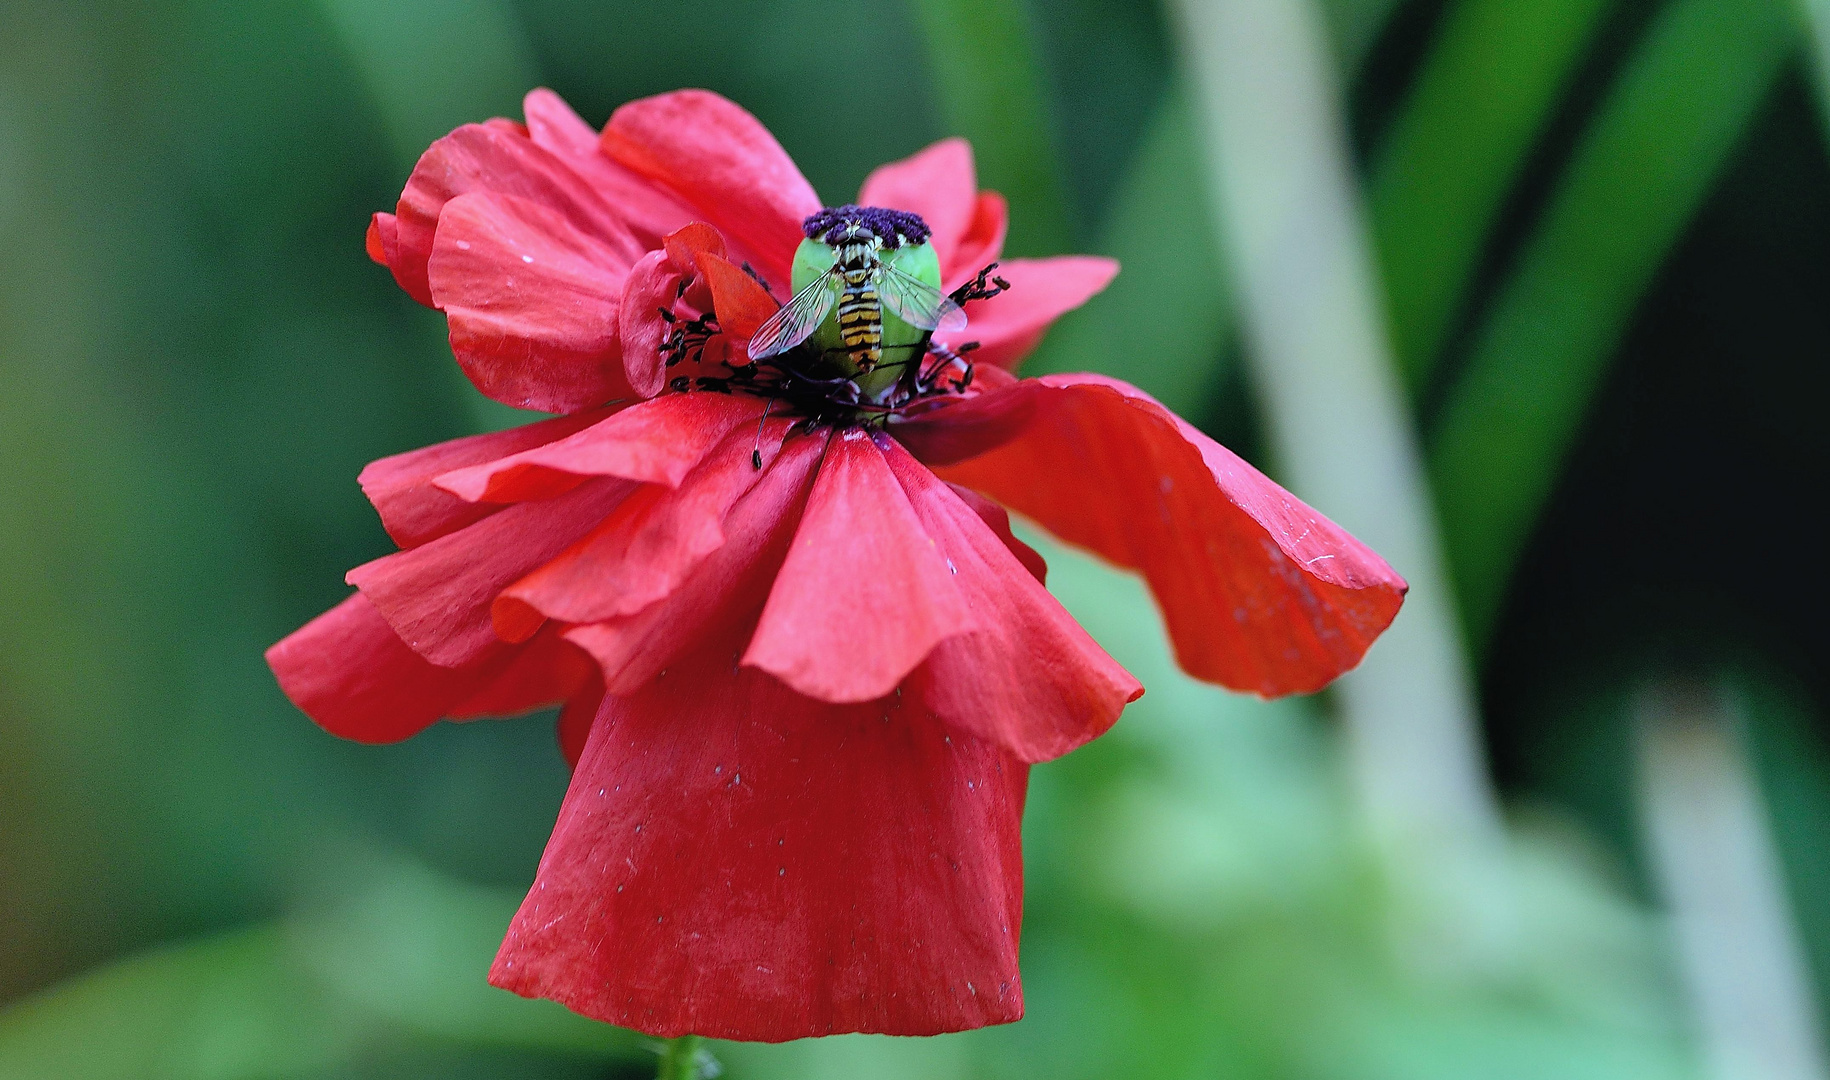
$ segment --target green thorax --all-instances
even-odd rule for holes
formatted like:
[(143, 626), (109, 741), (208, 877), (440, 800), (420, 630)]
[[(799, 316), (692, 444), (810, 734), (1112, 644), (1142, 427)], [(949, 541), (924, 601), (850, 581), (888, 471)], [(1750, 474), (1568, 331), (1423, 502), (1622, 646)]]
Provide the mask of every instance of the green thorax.
[[(867, 399), (875, 399), (890, 389), (910, 366), (920, 366), (927, 333), (899, 319), (886, 305), (882, 312), (882, 359), (876, 371), (860, 374), (852, 363), (840, 337), (835, 307), (807, 341), (834, 373), (854, 378)], [(939, 290), (942, 282), (937, 255), (929, 243), (905, 244), (892, 249), (879, 249), (877, 259)], [(792, 289), (794, 295), (833, 269), (838, 249), (815, 239), (805, 239), (797, 249), (792, 266)]]

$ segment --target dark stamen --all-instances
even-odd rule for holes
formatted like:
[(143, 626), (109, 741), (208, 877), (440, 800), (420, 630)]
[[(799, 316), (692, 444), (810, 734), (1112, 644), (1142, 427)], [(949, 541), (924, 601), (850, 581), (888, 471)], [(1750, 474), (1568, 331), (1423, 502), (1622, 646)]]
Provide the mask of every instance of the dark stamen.
[(885, 249), (895, 249), (904, 244), (919, 245), (927, 241), (932, 232), (920, 216), (911, 212), (875, 207), (848, 205), (824, 208), (803, 220), (803, 232), (806, 237), (836, 246), (847, 238), (847, 233), (855, 230), (858, 235), (875, 236)]

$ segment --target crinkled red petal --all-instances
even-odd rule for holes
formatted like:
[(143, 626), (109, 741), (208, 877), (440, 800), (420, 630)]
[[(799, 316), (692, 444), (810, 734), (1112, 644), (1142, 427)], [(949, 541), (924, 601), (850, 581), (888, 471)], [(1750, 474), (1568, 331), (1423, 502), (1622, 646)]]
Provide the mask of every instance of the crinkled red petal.
[(1010, 553), (1039, 584), (1046, 584), (1047, 564), (1043, 556), (1013, 534), (1008, 512), (1001, 506), (973, 490), (956, 484), (947, 483), (948, 488), (989, 527)]
[(683, 90), (631, 102), (617, 109), (602, 133), (602, 146), (609, 156), (639, 174), (664, 184), (697, 210), (698, 215), (744, 249), (771, 283), (786, 286), (793, 252), (802, 239), (801, 220), (821, 208), (820, 199), (775, 138), (755, 117), (729, 100), (706, 90)]
[(976, 620), (954, 579), (958, 571), (926, 533), (871, 433), (856, 429), (834, 434), (792, 547), (778, 575), (743, 663), (767, 671), (807, 696), (834, 703), (869, 701), (887, 694), (944, 639), (976, 629)]
[(403, 191), (396, 212), (396, 252), (389, 264), (401, 286), (419, 302), (434, 306), (427, 271), (439, 219), (447, 203), (468, 191), (488, 191), (525, 198), (557, 214), (570, 228), (593, 239), (615, 255), (613, 270), (624, 273), (647, 248), (628, 227), (618, 209), (565, 158), (539, 145), (526, 136), (500, 126), (469, 124), (436, 141), (421, 157)]
[(761, 672), (731, 664), (741, 640), (727, 635), (709, 640), (631, 698), (606, 697), (573, 779), (533, 887), (513, 921), (489, 977), (492, 984), (528, 996), (556, 999), (579, 1013), (660, 1037), (694, 1034), (767, 1042), (854, 1031), (925, 1035), (1014, 1021), (1023, 1013), (1017, 962), (1021, 907), (1020, 819), (1028, 767), (991, 744), (942, 726), (912, 697), (841, 707), (802, 697)]
[(696, 265), (701, 277), (709, 286), (720, 329), (734, 341), (745, 342), (782, 306), (757, 281), (739, 267), (715, 254), (704, 252), (696, 255)]
[(293, 703), (331, 734), (365, 743), (387, 743), (406, 739), (447, 715), (507, 715), (557, 703), (577, 693), (594, 672), (580, 651), (554, 634), (521, 649), (500, 648), (471, 664), (458, 668), (435, 666), (408, 647), (360, 591), (270, 648), (265, 655), (283, 691)]
[(531, 140), (536, 144), (566, 159), (616, 211), (644, 248), (657, 248), (661, 238), (695, 217), (687, 206), (665, 189), (610, 159), (600, 148), (600, 134), (574, 112), (554, 91), (539, 87), (525, 95), (523, 107)]
[(986, 191), (978, 194), (971, 223), (948, 260), (942, 263), (943, 288), (950, 292), (975, 276), (981, 269), (1000, 258), (1008, 224), (1008, 208), (1006, 200), (998, 192)]
[(462, 369), (482, 394), (511, 406), (547, 412), (571, 412), (634, 396), (633, 382), (659, 388), (661, 360), (657, 353), (631, 353), (630, 361), (644, 370), (627, 374), (617, 324), (627, 267), (620, 255), (576, 228), (559, 212), (526, 199), (485, 190), (456, 196), (442, 210), (428, 271), (435, 306), (447, 312), (451, 347)]
[[(1091, 549), (1120, 566), (1142, 570), (1161, 606), (1182, 667), (1197, 677), (1265, 696), (1316, 691), (1357, 664), (1401, 606), (1406, 584), (1375, 552), (1133, 386), (1097, 375), (1062, 375), (1023, 380), (1006, 389), (937, 409), (916, 424), (898, 428), (898, 436), (946, 478), (979, 490), (1047, 527), (1062, 539)], [(1007, 442), (953, 465), (948, 454), (927, 455), (923, 430), (944, 428), (953, 418), (968, 424), (981, 409), (1010, 417)], [(1009, 395), (1030, 396), (1031, 405), (1013, 409)], [(945, 436), (934, 444), (949, 450)]]
[(377, 460), (364, 467), (357, 480), (377, 511), (391, 538), (402, 548), (411, 548), (449, 533), (501, 510), (501, 506), (467, 501), (434, 485), (433, 481), (441, 475), (463, 467), (490, 462), (564, 438), (605, 418), (612, 410), (602, 408), (499, 431), (461, 438)]
[(764, 407), (759, 399), (710, 393), (667, 394), (623, 409), (604, 421), (568, 437), (522, 453), (447, 473), (436, 479), (437, 486), (468, 501), (513, 502), (551, 498), (599, 475), (674, 486), (733, 428), (757, 419)]
[(1015, 259), (1002, 262), (994, 274), (1009, 282), (1011, 289), (991, 299), (970, 303), (965, 307), (970, 321), (966, 329), (950, 334), (937, 334), (935, 338), (950, 346), (973, 340), (981, 346), (969, 356), (976, 365), (1013, 369), (1036, 344), (1053, 320), (1081, 305), (1102, 290), (1118, 272), (1118, 264), (1110, 259), (1092, 256), (1063, 256), (1041, 259)]
[(731, 510), (722, 524), (725, 542), (699, 563), (678, 587), (661, 600), (627, 616), (571, 627), (566, 636), (589, 652), (598, 663), (611, 693), (627, 696), (636, 693), (705, 638), (735, 627), (750, 634), (796, 531), (814, 477), (831, 435), (827, 430), (787, 437), (773, 456), (766, 456), (764, 473)]
[(892, 446), (884, 455), (906, 492), (926, 534), (943, 553), (977, 626), (975, 630), (940, 641), (904, 690), (948, 726), (993, 741), (1029, 763), (1056, 758), (1105, 733), (1128, 704), (1144, 692), (1140, 683), (1106, 654), (1021, 563), (972, 507), (898, 446)]
[[(675, 326), (663, 313), (672, 313), (682, 279), (665, 250), (657, 249), (646, 254), (635, 264), (626, 280), (618, 312), (620, 338), (636, 392), (643, 397), (652, 397), (659, 392), (666, 378), (663, 350)], [(652, 363), (637, 363), (643, 359), (652, 359)], [(652, 373), (642, 382), (645, 373)]]
[(635, 613), (671, 594), (706, 556), (726, 542), (722, 522), (732, 507), (761, 477), (752, 448), (766, 468), (793, 421), (779, 418), (753, 429), (749, 424), (733, 430), (676, 489), (650, 484), (626, 501), (602, 523), (564, 552), (506, 590), (495, 604), (499, 631), (505, 610), (519, 604), (545, 617), (571, 623), (595, 622)]
[(551, 500), (514, 505), (463, 529), (414, 548), (378, 559), (351, 570), (345, 579), (359, 588), (410, 648), (437, 665), (453, 667), (475, 661), (500, 642), (490, 618), (490, 605), (502, 589), (559, 553), (609, 514), (637, 485), (633, 481), (601, 477)]
[(482, 687), (447, 710), (446, 716), (457, 721), (482, 717), (511, 717), (571, 700), (596, 678), (595, 665), (582, 650), (562, 638), (559, 627), (551, 625), (521, 646), (503, 648), (504, 658), (492, 664), (494, 672)]
[(949, 266), (973, 224), (978, 203), (976, 173), (970, 143), (957, 137), (941, 140), (910, 157), (878, 167), (866, 178), (858, 197), (859, 205), (899, 209), (919, 214), (931, 230), (931, 243), (944, 271)]
[(390, 266), (398, 257), (395, 214), (378, 212), (372, 216), (370, 225), (365, 235), (365, 249), (372, 261), (384, 266)]

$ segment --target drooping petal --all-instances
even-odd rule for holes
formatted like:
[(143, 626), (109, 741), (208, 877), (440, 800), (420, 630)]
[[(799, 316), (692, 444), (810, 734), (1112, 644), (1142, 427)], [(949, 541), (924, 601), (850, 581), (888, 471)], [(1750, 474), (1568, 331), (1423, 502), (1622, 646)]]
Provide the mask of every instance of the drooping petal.
[(502, 657), (493, 664), (490, 678), (476, 691), (449, 707), (445, 715), (453, 720), (516, 716), (569, 701), (596, 678), (595, 667), (585, 652), (563, 639), (558, 627), (550, 627), (522, 645), (501, 647)]
[(1046, 584), (1047, 564), (1042, 555), (1013, 534), (1008, 513), (1003, 507), (971, 489), (949, 483), (948, 487), (963, 504), (974, 512), (1039, 584)]
[(630, 615), (573, 627), (565, 635), (594, 656), (612, 694), (633, 695), (703, 640), (734, 627), (747, 634), (753, 628), (797, 528), (814, 476), (831, 436), (825, 431), (788, 436), (757, 481), (732, 509), (723, 522), (724, 543), (710, 554), (665, 598)]
[(966, 140), (955, 137), (941, 140), (914, 155), (879, 167), (868, 176), (860, 191), (857, 204), (910, 211), (920, 215), (932, 232), (931, 242), (943, 268), (948, 267), (974, 220), (977, 203), (977, 183), (971, 146)]
[[(673, 265), (666, 251), (657, 249), (648, 253), (635, 263), (625, 283), (618, 314), (620, 342), (626, 358), (630, 358), (629, 367), (637, 371), (655, 371), (661, 380), (665, 379), (663, 349), (675, 326), (667, 316), (672, 313), (681, 282), (681, 274)], [(661, 387), (644, 384), (634, 387), (642, 397), (652, 397)]]
[(494, 125), (470, 124), (433, 143), (418, 162), (403, 191), (396, 210), (396, 252), (389, 264), (402, 288), (423, 304), (434, 306), (427, 270), (441, 213), (449, 201), (466, 192), (482, 190), (524, 198), (559, 214), (572, 230), (580, 231), (616, 254), (615, 268), (624, 272), (646, 250), (612, 206), (568, 161), (513, 130)]
[(433, 481), (441, 475), (463, 467), (490, 462), (564, 438), (605, 418), (612, 410), (592, 410), (508, 429), (462, 438), (376, 460), (363, 469), (357, 480), (377, 511), (390, 537), (402, 548), (411, 548), (468, 525), (501, 509), (501, 505), (470, 503), (434, 485)]
[(434, 304), (448, 314), (450, 344), (461, 367), (482, 394), (511, 406), (549, 412), (571, 412), (634, 396), (633, 382), (658, 391), (661, 380), (659, 355), (631, 354), (641, 372), (626, 372), (617, 328), (626, 268), (618, 254), (571, 225), (561, 213), (526, 199), (487, 191), (475, 191), (455, 197), (443, 208), (427, 273)]
[(365, 249), (372, 261), (384, 266), (391, 266), (398, 258), (398, 249), (395, 214), (378, 212), (372, 216), (371, 223), (365, 237)]
[(1021, 898), (1020, 818), (1028, 768), (990, 744), (939, 726), (912, 698), (838, 707), (799, 696), (764, 673), (730, 663), (741, 639), (727, 636), (709, 641), (631, 698), (608, 697), (592, 729), (531, 891), (511, 925), (490, 975), (492, 984), (521, 994), (556, 999), (579, 1013), (664, 1038), (687, 1033), (767, 1042), (853, 1031), (927, 1035), (1016, 1020), (1022, 1012), (1017, 956)]
[(701, 253), (696, 256), (696, 265), (702, 278), (709, 286), (721, 330), (733, 339), (746, 342), (781, 306), (755, 279), (731, 262), (711, 253)]
[(1107, 731), (1126, 705), (1144, 692), (1140, 683), (1109, 657), (1031, 574), (973, 508), (898, 446), (884, 454), (907, 493), (924, 530), (944, 554), (976, 623), (976, 630), (940, 641), (904, 691), (950, 727), (995, 742), (1027, 762), (1057, 758)]
[(758, 399), (710, 393), (669, 394), (623, 409), (603, 422), (533, 450), (443, 474), (436, 480), (437, 486), (468, 501), (509, 502), (550, 498), (576, 487), (590, 477), (610, 476), (673, 487), (733, 428), (757, 419), (764, 406)]
[(575, 113), (566, 102), (550, 89), (538, 88), (525, 95), (523, 106), (531, 141), (565, 158), (616, 211), (644, 247), (659, 247), (659, 239), (692, 219), (693, 215), (686, 205), (664, 188), (610, 159), (601, 149), (599, 133)]
[(1012, 368), (1031, 351), (1054, 320), (1082, 304), (1102, 290), (1118, 272), (1118, 264), (1110, 259), (1092, 256), (1061, 256), (1041, 259), (1015, 259), (1002, 262), (995, 273), (1009, 282), (1011, 289), (991, 299), (969, 303), (966, 308), (970, 323), (963, 331), (935, 337), (950, 346), (976, 340), (981, 347), (969, 356), (976, 365)]
[(347, 582), (358, 587), (411, 649), (437, 665), (454, 667), (474, 661), (499, 642), (490, 617), (490, 606), (500, 591), (564, 549), (600, 521), (637, 486), (633, 481), (600, 477), (554, 499), (512, 506), (465, 528), (414, 548), (375, 560), (349, 571)]
[(435, 666), (407, 647), (370, 603), (359, 591), (268, 649), (265, 656), (287, 698), (332, 735), (367, 743), (386, 743), (404, 740), (440, 719), (449, 707), (478, 689), (477, 672)]
[(1008, 224), (1008, 206), (1003, 196), (996, 192), (986, 191), (978, 195), (970, 225), (956, 246), (950, 259), (942, 263), (943, 289), (950, 292), (969, 280), (990, 263), (1000, 258)]
[[(1144, 574), (1161, 606), (1181, 665), (1194, 676), (1265, 696), (1316, 691), (1355, 665), (1399, 610), (1406, 584), (1375, 552), (1133, 386), (1096, 375), (1062, 375), (1023, 380), (1006, 389), (941, 408), (898, 435), (945, 478), (979, 490), (1043, 524), (1058, 536)], [(997, 410), (1022, 419), (1008, 426), (1008, 441), (955, 465), (945, 455), (925, 456), (918, 428), (956, 416), (966, 423), (977, 410)], [(1012, 408), (998, 397), (1021, 394), (1034, 398), (1028, 408)]]
[(505, 613), (517, 605), (533, 609), (542, 617), (573, 623), (596, 622), (637, 612), (671, 594), (704, 558), (726, 541), (722, 523), (733, 504), (756, 483), (795, 421), (779, 418), (753, 429), (746, 425), (731, 432), (676, 489), (651, 484), (644, 487), (572, 547), (506, 590), (496, 602), (497, 633), (502, 633)]
[(944, 639), (974, 630), (976, 621), (953, 578), (958, 573), (926, 533), (870, 433), (855, 429), (834, 435), (789, 554), (779, 573), (743, 663), (770, 672), (801, 693), (834, 703), (869, 701), (887, 694)]
[(566, 702), (556, 722), (556, 736), (562, 755), (569, 766), (575, 768), (581, 758), (591, 728), (603, 702), (605, 691), (601, 678), (594, 669), (585, 685)]
[(822, 207), (819, 198), (772, 134), (751, 114), (725, 98), (706, 90), (683, 90), (631, 102), (617, 109), (602, 133), (602, 145), (609, 156), (639, 174), (665, 184), (696, 209), (701, 217), (743, 248), (772, 283), (782, 285), (789, 280), (789, 260), (802, 238), (801, 221)]

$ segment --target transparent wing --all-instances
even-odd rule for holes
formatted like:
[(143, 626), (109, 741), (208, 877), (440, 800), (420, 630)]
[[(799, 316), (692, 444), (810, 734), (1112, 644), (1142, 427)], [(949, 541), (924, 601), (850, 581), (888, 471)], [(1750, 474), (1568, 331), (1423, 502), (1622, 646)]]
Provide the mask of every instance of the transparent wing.
[(881, 263), (879, 290), (881, 299), (891, 311), (905, 322), (922, 330), (953, 332), (965, 329), (968, 317), (958, 304), (931, 286), (888, 263)]
[(836, 271), (829, 271), (805, 287), (763, 324), (751, 338), (748, 349), (749, 359), (758, 360), (782, 353), (806, 340), (818, 327), (833, 307), (836, 299)]

